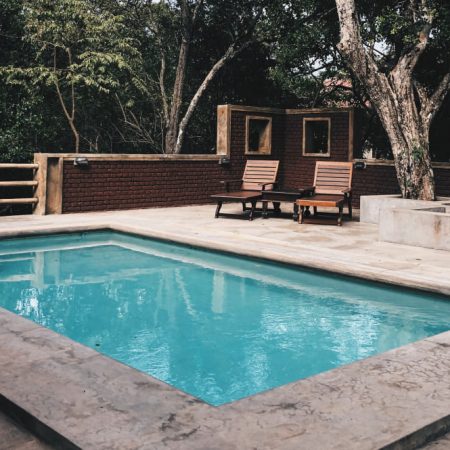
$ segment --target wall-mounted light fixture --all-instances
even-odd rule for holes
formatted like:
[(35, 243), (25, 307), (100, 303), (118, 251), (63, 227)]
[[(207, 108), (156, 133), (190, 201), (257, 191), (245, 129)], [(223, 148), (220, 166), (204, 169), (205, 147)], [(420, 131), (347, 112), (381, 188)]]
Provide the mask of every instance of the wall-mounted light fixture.
[(220, 158), (218, 164), (221, 166), (226, 166), (230, 165), (231, 162), (229, 157), (224, 156)]
[(89, 165), (89, 161), (88, 158), (84, 157), (78, 157), (74, 159), (74, 166), (82, 167), (86, 167)]

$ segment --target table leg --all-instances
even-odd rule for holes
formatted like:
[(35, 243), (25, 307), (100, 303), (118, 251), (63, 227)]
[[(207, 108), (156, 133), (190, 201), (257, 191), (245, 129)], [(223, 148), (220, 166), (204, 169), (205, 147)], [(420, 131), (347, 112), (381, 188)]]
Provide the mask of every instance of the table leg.
[(339, 208), (339, 213), (338, 220), (337, 222), (338, 226), (342, 226), (343, 214), (343, 205), (340, 205)]
[(274, 214), (279, 215), (281, 214), (281, 211), (280, 202), (273, 202), (274, 212)]
[(300, 212), (299, 216), (298, 221), (300, 224), (303, 224), (304, 218), (305, 208), (304, 206), (300, 206)]
[(298, 221), (299, 217), (299, 207), (297, 203), (295, 202), (294, 201), (293, 208), (293, 219), (294, 221)]

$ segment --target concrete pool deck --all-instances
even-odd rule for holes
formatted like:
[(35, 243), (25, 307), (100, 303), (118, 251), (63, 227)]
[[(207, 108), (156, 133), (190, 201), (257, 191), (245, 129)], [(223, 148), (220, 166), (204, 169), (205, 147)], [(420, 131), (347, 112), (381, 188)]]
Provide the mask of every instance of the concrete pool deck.
[[(66, 447), (93, 449), (244, 449), (248, 448), (269, 449), (344, 449), (415, 448), (450, 429), (450, 331), (386, 353), (220, 407), (212, 407), (160, 382), (40, 326), (0, 309), (0, 397), (20, 407), (29, 415), (67, 440)], [(214, 206), (205, 206), (54, 216), (25, 216), (0, 219), (0, 238), (28, 234), (61, 232), (108, 228), (162, 238), (353, 275), (450, 294), (450, 252), (377, 242), (377, 225), (345, 222), (343, 228), (314, 225), (299, 225), (286, 218), (257, 219), (253, 221), (213, 218)], [(225, 211), (240, 211), (233, 206), (224, 206)]]

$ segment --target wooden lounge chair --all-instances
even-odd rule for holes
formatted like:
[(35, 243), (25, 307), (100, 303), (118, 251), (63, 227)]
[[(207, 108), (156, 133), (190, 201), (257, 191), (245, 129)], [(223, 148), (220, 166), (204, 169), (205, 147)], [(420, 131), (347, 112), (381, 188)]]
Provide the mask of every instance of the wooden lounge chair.
[[(279, 161), (271, 160), (248, 160), (245, 169), (242, 180), (236, 180), (222, 181), (221, 183), (225, 185), (225, 192), (220, 193), (210, 196), (213, 200), (217, 201), (217, 206), (215, 216), (217, 219), (219, 217), (221, 208), (224, 202), (238, 202), (242, 203), (243, 211), (250, 210), (249, 219), (252, 221), (257, 201), (262, 200), (262, 191), (266, 189), (271, 189), (275, 186), (278, 172)], [(236, 191), (230, 191), (230, 185), (237, 182), (241, 183), (240, 190)], [(248, 203), (252, 204), (250, 208), (245, 205)]]
[(304, 223), (306, 218), (309, 214), (309, 208), (313, 207), (314, 211), (314, 215), (306, 220), (311, 223), (329, 223), (329, 220), (321, 219), (317, 218), (317, 207), (337, 207), (339, 211), (337, 222), (338, 227), (342, 225), (343, 213), (344, 205), (347, 204), (349, 218), (352, 217), (352, 186), (353, 163), (349, 162), (321, 162), (316, 162), (313, 192), (312, 196), (299, 199), (297, 203), (300, 207), (299, 223)]

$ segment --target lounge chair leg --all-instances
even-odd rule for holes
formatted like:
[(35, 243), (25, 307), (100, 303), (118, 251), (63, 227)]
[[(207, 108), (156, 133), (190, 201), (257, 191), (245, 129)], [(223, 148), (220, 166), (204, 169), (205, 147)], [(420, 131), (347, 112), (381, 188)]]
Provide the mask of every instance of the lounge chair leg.
[(318, 215), (317, 214), (317, 208), (315, 205), (313, 208), (314, 216)]
[(304, 206), (300, 206), (300, 212), (298, 220), (299, 224), (303, 224), (304, 220), (305, 207)]
[(348, 205), (349, 219), (352, 219), (352, 198), (350, 195), (347, 200), (348, 201)]
[(246, 206), (246, 203), (244, 202), (242, 202), (242, 208), (244, 213), (247, 209)]
[(262, 204), (262, 216), (265, 220), (268, 216), (268, 203), (267, 201), (263, 201)]
[(252, 201), (251, 203), (251, 207), (249, 216), (249, 220), (251, 221), (253, 220), (253, 216), (256, 206), (256, 201)]
[(343, 205), (341, 205), (339, 206), (339, 210), (338, 223), (337, 221), (338, 226), (342, 226), (343, 214)]
[(219, 201), (218, 200), (215, 214), (215, 218), (218, 218), (219, 216), (223, 201)]

